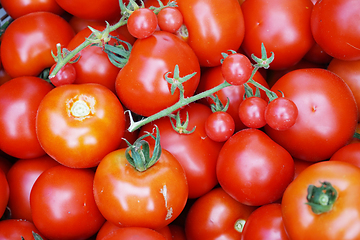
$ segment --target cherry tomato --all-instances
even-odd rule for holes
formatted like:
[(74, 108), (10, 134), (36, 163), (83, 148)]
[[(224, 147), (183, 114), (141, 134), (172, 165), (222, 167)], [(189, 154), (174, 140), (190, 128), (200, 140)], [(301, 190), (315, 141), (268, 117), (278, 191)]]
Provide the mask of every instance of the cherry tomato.
[(148, 228), (136, 227), (125, 227), (119, 229), (115, 231), (109, 236), (103, 239), (106, 240), (119, 240), (117, 239), (126, 240), (140, 239), (143, 240), (167, 240), (164, 236), (157, 232), (153, 230)]
[(343, 161), (346, 162), (350, 163), (358, 167), (360, 167), (360, 142), (356, 142), (358, 143), (353, 143), (345, 146), (341, 148), (333, 154), (329, 160)]
[(127, 23), (127, 27), (130, 34), (136, 38), (141, 39), (146, 38), (152, 35), (155, 31), (157, 27), (158, 22), (156, 14), (151, 10), (147, 8), (140, 8), (136, 10), (129, 16)]
[(251, 77), (253, 68), (249, 59), (243, 54), (239, 53), (235, 53), (230, 55), (224, 59), (221, 70), (224, 78), (227, 82), (233, 85), (241, 85), (247, 82), (250, 78)]
[(211, 114), (207, 119), (205, 123), (205, 130), (208, 137), (213, 140), (217, 142), (223, 142), (227, 140), (228, 138), (232, 136), (235, 130), (235, 123), (231, 115), (225, 112), (219, 111)]
[(5, 174), (1, 168), (0, 170), (0, 190), (1, 194), (0, 201), (0, 215), (1, 217), (4, 213), (8, 203), (9, 197), (9, 192), (10, 190), (6, 175)]
[(224, 239), (233, 240), (241, 238), (243, 227), (248, 218), (255, 207), (248, 206), (238, 202), (226, 193), (223, 189), (218, 187), (210, 191), (206, 194), (197, 199), (190, 209), (186, 219), (185, 230), (187, 239), (192, 240), (205, 239), (209, 240), (216, 239)]
[(242, 122), (246, 127), (255, 128), (260, 128), (266, 125), (265, 114), (265, 110), (268, 104), (263, 98), (257, 97), (253, 96), (255, 97), (250, 97), (245, 99), (240, 103), (239, 110), (239, 117)]
[[(50, 79), (52, 84), (57, 87), (58, 86), (64, 85), (67, 84), (71, 84), (75, 82), (76, 76), (76, 71), (73, 65), (69, 63), (66, 64), (66, 65), (62, 67), (59, 71), (54, 77)], [(50, 70), (50, 74), (52, 72), (56, 65), (55, 63), (51, 68)]]
[(49, 68), (55, 63), (54, 59), (51, 54), (51, 51), (56, 54), (57, 52), (56, 44), (59, 43), (63, 46), (67, 45), (69, 41), (73, 38), (74, 32), (71, 26), (61, 17), (55, 14), (48, 12), (34, 12), (15, 19), (8, 27), (3, 35), (1, 43), (1, 57), (3, 66), (5, 70), (11, 77), (28, 76), (38, 76), (44, 69)]
[(172, 33), (174, 33), (182, 26), (183, 22), (183, 18), (182, 13), (177, 9), (179, 8), (171, 7), (167, 7), (160, 10), (160, 11), (157, 15), (158, 24), (161, 30), (166, 31)]
[(263, 132), (257, 129), (252, 129), (248, 128), (240, 131), (236, 133), (226, 141), (221, 150), (218, 157), (216, 170), (219, 183), (227, 193), (241, 203), (254, 206), (258, 206), (273, 202), (280, 199), (288, 184), (293, 180), (294, 172), (294, 163), (290, 154), (282, 147), (276, 143)]
[(33, 222), (38, 230), (46, 237), (50, 239), (86, 239), (93, 235), (98, 231), (105, 221), (95, 203), (93, 192), (94, 171), (89, 169), (76, 169), (60, 165), (48, 169), (43, 172), (34, 183), (30, 196), (30, 202)]
[(0, 86), (0, 149), (11, 156), (18, 158), (33, 158), (45, 155), (45, 153), (38, 140), (36, 133), (36, 125), (35, 121), (36, 113), (41, 102), (45, 95), (50, 92), (53, 88), (50, 84), (40, 78), (28, 76), (15, 78)]
[(44, 97), (39, 107), (36, 117), (36, 132), (40, 143), (46, 153), (57, 161), (66, 166), (78, 168), (87, 168), (96, 166), (106, 154), (116, 149), (120, 144), (124, 132), (125, 124), (125, 118), (122, 106), (115, 94), (105, 87), (99, 84), (88, 83), (88, 84), (76, 84), (65, 85), (55, 88)]
[(42, 233), (39, 232), (39, 231), (32, 222), (20, 219), (6, 219), (8, 220), (4, 220), (0, 221), (0, 239), (9, 240), (21, 239), (22, 236), (25, 240), (30, 239), (34, 239), (33, 234), (33, 232), (39, 234), (42, 238), (44, 240), (48, 239), (44, 237)]
[(298, 115), (298, 110), (294, 102), (291, 100), (282, 96), (271, 101), (267, 106), (265, 110), (265, 119), (267, 124), (272, 128), (276, 130), (282, 131), (288, 129), (294, 125), (297, 119)]

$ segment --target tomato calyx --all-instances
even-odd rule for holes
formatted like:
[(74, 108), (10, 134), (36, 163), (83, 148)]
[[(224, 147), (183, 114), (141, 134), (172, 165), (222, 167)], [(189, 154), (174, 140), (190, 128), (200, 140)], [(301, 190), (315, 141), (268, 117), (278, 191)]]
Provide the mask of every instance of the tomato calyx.
[[(162, 149), (160, 143), (160, 133), (158, 128), (155, 124), (156, 132), (156, 138), (152, 133), (148, 132), (148, 133), (138, 138), (133, 144), (129, 143), (126, 139), (123, 139), (127, 142), (128, 147), (125, 152), (126, 159), (136, 170), (140, 172), (144, 172), (156, 163), (159, 159), (161, 155)], [(144, 138), (151, 136), (155, 141), (155, 145), (151, 157), (150, 154), (150, 146), (148, 142)]]
[(216, 96), (211, 95), (209, 96), (213, 101), (214, 103), (210, 105), (212, 112), (226, 112), (228, 109), (230, 102), (229, 98), (227, 96), (227, 102), (225, 106), (223, 104), (220, 99), (219, 99), (217, 94), (214, 95)]
[(178, 65), (175, 65), (173, 76), (174, 77), (169, 77), (169, 74), (171, 74), (171, 72), (167, 72), (164, 77), (165, 77), (165, 79), (170, 85), (171, 83), (171, 94), (173, 95), (176, 89), (179, 89), (180, 93), (180, 99), (183, 99), (184, 97), (184, 90), (183, 83), (187, 81), (193, 77), (196, 73), (195, 71), (194, 73), (184, 76), (185, 77), (180, 77), (180, 74)]
[(329, 212), (332, 208), (337, 198), (337, 193), (336, 189), (332, 186), (330, 182), (323, 181), (325, 182), (320, 182), (322, 186), (318, 187), (317, 187), (313, 185), (309, 185), (307, 191), (308, 191), (307, 200), (306, 204), (310, 206), (312, 211), (316, 214), (321, 214), (327, 212)]
[[(179, 110), (176, 115), (172, 114), (170, 116), (170, 121), (173, 129), (180, 134), (190, 134), (194, 132), (196, 128), (196, 125), (191, 131), (187, 130), (189, 122), (189, 115), (187, 111), (186, 114), (186, 119), (183, 123), (181, 120)], [(175, 121), (175, 125), (172, 120), (173, 118)]]
[(274, 54), (275, 53), (271, 52), (271, 55), (268, 59), (267, 54), (264, 44), (262, 42), (261, 47), (261, 58), (256, 57), (253, 53), (251, 56), (251, 58), (257, 63), (253, 66), (260, 68), (263, 68), (268, 69), (270, 67), (270, 63), (274, 60)]

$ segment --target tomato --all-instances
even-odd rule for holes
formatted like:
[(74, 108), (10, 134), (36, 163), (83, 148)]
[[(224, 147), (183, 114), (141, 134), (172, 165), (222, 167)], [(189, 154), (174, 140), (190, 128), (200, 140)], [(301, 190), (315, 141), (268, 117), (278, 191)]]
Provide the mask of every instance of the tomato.
[(21, 236), (22, 237), (27, 240), (34, 239), (33, 236), (33, 231), (41, 236), (43, 240), (47, 240), (46, 239), (39, 231), (34, 225), (32, 222), (20, 219), (6, 219), (8, 220), (4, 220), (0, 221), (0, 239), (12, 240), (21, 239)]
[[(183, 84), (185, 97), (189, 97), (193, 95), (198, 85), (200, 77), (200, 68), (199, 63), (192, 49), (188, 45), (173, 34), (162, 31), (157, 31), (151, 36), (144, 39), (138, 39), (134, 44), (127, 64), (122, 68), (117, 77), (116, 82), (116, 92), (125, 107), (138, 114), (144, 116), (149, 116), (163, 109), (176, 103), (179, 98), (179, 90), (176, 90), (172, 96), (170, 84), (164, 79), (164, 75), (168, 72), (174, 73), (175, 64), (179, 66), (180, 78), (195, 72), (198, 73)], [(173, 77), (171, 73), (168, 77)]]
[(357, 23), (360, 19), (358, 12), (360, 11), (360, 6), (356, 1), (350, 0), (327, 0), (325, 1), (317, 1), (313, 9), (311, 16), (311, 29), (315, 40), (324, 51), (331, 56), (338, 59), (350, 61), (356, 60), (360, 60), (360, 31), (358, 28)]
[(56, 161), (49, 157), (47, 155), (38, 158), (28, 159), (20, 159), (15, 162), (10, 169), (7, 175), (10, 191), (8, 206), (11, 212), (11, 218), (29, 220), (27, 221), (32, 221), (32, 218), (30, 204), (30, 193), (33, 186), (36, 180), (40, 175), (41, 173), (50, 168), (59, 165)]
[(185, 230), (187, 239), (190, 240), (205, 239), (209, 240), (216, 239), (240, 239), (245, 221), (246, 221), (251, 213), (255, 208), (238, 202), (230, 196), (221, 188), (217, 187), (206, 194), (197, 199), (190, 209), (186, 219)]
[(285, 97), (278, 97), (270, 102), (267, 106), (265, 110), (265, 119), (267, 124), (272, 128), (281, 131), (286, 130), (293, 126), (295, 123), (297, 119), (298, 115), (298, 110), (294, 102), (291, 100)]
[(358, 167), (360, 167), (360, 142), (355, 143), (351, 144), (345, 146), (341, 148), (333, 154), (329, 160), (333, 161), (334, 160), (338, 161), (342, 161), (350, 163)]
[(257, 129), (250, 128), (239, 131), (226, 141), (221, 150), (218, 157), (216, 169), (218, 180), (223, 189), (231, 196), (241, 203), (254, 206), (258, 206), (273, 202), (280, 199), (288, 184), (293, 180), (294, 172), (294, 163), (290, 154), (282, 147), (276, 143), (263, 132)]
[[(349, 61), (341, 60), (334, 58), (329, 64), (327, 68), (327, 70), (328, 70), (336, 74), (342, 78), (350, 88), (351, 89), (356, 101), (359, 111), (360, 105), (360, 60), (354, 61)], [(357, 116), (359, 116), (358, 120), (360, 123), (360, 114)]]
[(319, 44), (315, 43), (305, 55), (303, 59), (304, 59), (311, 62), (319, 64), (325, 64), (325, 65), (329, 64), (333, 57), (329, 55), (321, 48)]
[(54, 13), (55, 14), (60, 15), (65, 12), (64, 11), (56, 2), (55, 0), (33, 0), (29, 1), (25, 0), (2, 0), (1, 5), (8, 15), (13, 19), (15, 19), (21, 16), (25, 15), (29, 13), (42, 11)]
[(294, 162), (295, 170), (294, 179), (304, 170), (309, 166), (313, 164), (313, 162), (306, 161), (294, 158)]
[(270, 69), (283, 69), (294, 65), (301, 60), (310, 49), (314, 43), (310, 26), (310, 21), (313, 5), (310, 0), (292, 0), (294, 1), (282, 0), (271, 1), (263, 0), (246, 0), (241, 6), (244, 15), (245, 29), (246, 29), (242, 47), (248, 56), (255, 53), (255, 56), (261, 56), (261, 44), (263, 43), (268, 53), (273, 52), (275, 55), (275, 59), (270, 65)]
[(228, 56), (223, 60), (221, 71), (222, 69), (222, 74), (225, 80), (229, 83), (233, 85), (241, 85), (247, 82), (250, 78), (251, 77), (253, 68), (249, 59), (243, 54), (239, 53), (235, 53)]
[(10, 190), (7, 178), (3, 170), (1, 168), (0, 171), (0, 190), (1, 194), (0, 201), (0, 217), (3, 215), (7, 206), (9, 198), (9, 192)]
[(33, 221), (37, 229), (46, 237), (50, 239), (86, 239), (94, 234), (98, 231), (105, 221), (95, 203), (93, 192), (94, 171), (89, 169), (76, 169), (60, 165), (45, 170), (38, 178), (34, 184), (30, 196), (30, 203)]
[(102, 239), (107, 240), (119, 240), (117, 239), (128, 240), (138, 239), (145, 240), (166, 240), (166, 238), (159, 233), (153, 230), (148, 228), (136, 227), (125, 227), (119, 229), (115, 231), (111, 235), (104, 238)]
[[(73, 65), (69, 63), (68, 63), (63, 66), (54, 77), (50, 79), (52, 84), (55, 86), (59, 86), (67, 84), (71, 84), (75, 82), (76, 76), (76, 71)], [(50, 75), (54, 68), (55, 68), (56, 64), (55, 64), (51, 67), (50, 71)]]
[(266, 122), (265, 117), (265, 111), (268, 104), (263, 98), (257, 97), (253, 96), (255, 97), (250, 97), (245, 99), (240, 103), (239, 108), (239, 117), (243, 124), (248, 127), (253, 128), (260, 128), (264, 126), (265, 126)]
[(0, 107), (0, 149), (6, 153), (17, 158), (33, 158), (45, 155), (45, 153), (40, 144), (37, 138), (35, 121), (36, 113), (41, 102), (45, 95), (53, 89), (52, 85), (37, 77), (28, 76), (26, 77), (22, 77), (14, 78), (11, 80), (0, 86)]
[[(357, 167), (348, 163), (337, 161), (325, 161), (315, 163), (310, 166), (300, 173), (296, 179), (290, 184), (284, 193), (282, 200), (282, 211), (283, 221), (287, 232), (290, 238), (294, 240), (301, 239), (359, 239), (360, 235), (360, 207), (358, 203), (360, 191), (360, 169)], [(311, 205), (307, 204), (308, 188), (311, 184), (316, 187), (321, 187), (321, 182), (326, 182), (331, 185), (337, 191), (337, 196), (334, 201), (333, 191), (328, 190), (328, 194), (320, 194), (319, 200), (323, 198), (323, 208), (331, 208), (317, 214), (313, 211)], [(309, 198), (313, 199), (311, 196), (315, 197), (312, 193)], [(331, 231), (328, 230), (331, 226)]]
[(276, 92), (281, 91), (284, 95), (295, 103), (298, 109), (298, 117), (295, 124), (287, 130), (283, 131), (277, 131), (265, 125), (265, 131), (271, 138), (290, 152), (293, 157), (303, 160), (315, 162), (327, 159), (331, 157), (333, 153), (350, 141), (355, 131), (358, 118), (357, 106), (353, 95), (350, 89), (342, 79), (333, 73), (327, 70), (313, 68), (315, 69), (301, 69), (290, 72), (285, 75), (276, 82), (270, 90)]
[(183, 18), (182, 14), (179, 10), (178, 8), (172, 7), (167, 7), (165, 8), (164, 8), (157, 14), (158, 24), (161, 30), (166, 31), (172, 33), (174, 33), (182, 26), (183, 22)]
[(251, 240), (256, 239), (261, 240), (261, 239), (265, 240), (269, 239), (288, 240), (289, 238), (287, 235), (283, 222), (282, 217), (281, 204), (277, 203), (273, 203), (271, 204), (263, 205), (251, 213), (246, 222), (243, 231), (242, 235), (241, 240), (247, 240), (247, 239)]
[(128, 19), (127, 23), (127, 27), (130, 34), (136, 38), (141, 39), (146, 38), (152, 35), (155, 31), (158, 23), (156, 14), (151, 10), (147, 8), (140, 8), (131, 13), (131, 14)]
[(96, 166), (106, 154), (116, 149), (120, 144), (124, 132), (125, 124), (125, 118), (122, 106), (115, 94), (105, 87), (99, 84), (73, 84), (65, 85), (55, 88), (44, 97), (39, 107), (36, 117), (36, 132), (40, 143), (47, 154), (62, 164), (70, 167), (81, 168), (87, 168)]
[(227, 0), (225, 5), (222, 0), (178, 0), (177, 5), (183, 16), (184, 22), (187, 28), (188, 36), (187, 42), (194, 51), (199, 60), (201, 66), (207, 67), (218, 66), (222, 57), (221, 53), (230, 50), (237, 51), (243, 41), (245, 29), (244, 26), (244, 20), (240, 5), (237, 0)]
[(12, 79), (12, 78), (1, 66), (0, 71), (0, 86), (6, 82)]
[(183, 227), (175, 224), (170, 224), (169, 226), (170, 232), (171, 230), (172, 238), (170, 239), (175, 240), (186, 240), (186, 238), (185, 231)]
[[(196, 127), (193, 133), (189, 134), (183, 134), (174, 130), (168, 117), (164, 117), (142, 127), (139, 134), (140, 136), (147, 132), (152, 132), (154, 125), (158, 126), (161, 136), (160, 143), (163, 149), (165, 149), (175, 156), (185, 170), (188, 183), (189, 193), (189, 198), (196, 198), (202, 196), (213, 188), (218, 182), (216, 176), (216, 163), (218, 155), (223, 143), (214, 141), (209, 138), (205, 131), (205, 123), (207, 119), (212, 113), (210, 108), (200, 103), (192, 103), (185, 107), (179, 112), (181, 121), (184, 122), (186, 119), (186, 114), (188, 114), (189, 118), (188, 126), (186, 130), (190, 131), (195, 127)], [(149, 143), (153, 140), (149, 139)]]
[(70, 25), (61, 17), (55, 14), (48, 12), (36, 12), (34, 13), (27, 14), (14, 20), (8, 27), (3, 35), (1, 43), (1, 57), (3, 66), (5, 70), (11, 77), (28, 76), (37, 76), (46, 68), (50, 68), (55, 62), (51, 54), (51, 50), (55, 55), (57, 52), (56, 44), (59, 43), (63, 46), (67, 45), (74, 35), (74, 32)]
[[(105, 0), (101, 1), (93, 0), (55, 0), (64, 10), (72, 15), (76, 16), (80, 18), (94, 20), (107, 20), (109, 21), (114, 19), (118, 19), (120, 16), (120, 8), (118, 0)], [(125, 5), (129, 1), (123, 1)]]
[(225, 112), (221, 111), (216, 111), (218, 112), (213, 112), (207, 119), (205, 123), (205, 130), (208, 137), (213, 140), (218, 142), (222, 142), (227, 140), (228, 138), (232, 136), (235, 130), (235, 123), (231, 115)]
[(164, 149), (162, 149), (160, 158), (153, 166), (142, 172), (135, 169), (128, 161), (125, 155), (126, 149), (122, 148), (114, 151), (105, 156), (98, 166), (96, 170), (94, 181), (94, 192), (95, 200), (100, 211), (107, 220), (118, 226), (125, 227), (143, 227), (155, 229), (159, 229), (167, 225), (171, 222), (180, 214), (184, 207), (188, 196), (188, 188), (184, 170), (174, 156)]

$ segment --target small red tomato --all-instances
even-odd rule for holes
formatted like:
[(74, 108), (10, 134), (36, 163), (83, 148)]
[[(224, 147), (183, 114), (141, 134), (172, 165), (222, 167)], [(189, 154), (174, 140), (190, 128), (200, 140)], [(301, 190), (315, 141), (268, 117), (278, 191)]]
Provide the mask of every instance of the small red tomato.
[(250, 97), (242, 101), (239, 107), (239, 117), (245, 126), (252, 128), (260, 128), (266, 125), (265, 114), (265, 110), (268, 104), (263, 98), (257, 97)]
[(136, 38), (141, 39), (146, 38), (152, 35), (155, 31), (157, 27), (158, 22), (156, 14), (151, 10), (147, 8), (139, 8), (132, 13), (128, 19), (127, 24), (128, 30), (130, 34)]
[(214, 141), (218, 142), (222, 142), (225, 141), (232, 136), (235, 130), (235, 123), (232, 117), (229, 113), (218, 111), (219, 112), (214, 112), (210, 114), (205, 123), (205, 130), (208, 137)]
[(225, 80), (229, 83), (233, 85), (241, 85), (247, 82), (250, 77), (252, 73), (253, 68), (251, 63), (247, 56), (244, 55), (239, 53), (235, 53), (235, 54), (230, 55), (223, 60), (221, 71), (222, 69), (222, 74)]
[[(51, 83), (55, 86), (59, 86), (67, 84), (71, 84), (75, 82), (76, 76), (76, 71), (73, 65), (69, 63), (65, 64), (54, 77), (50, 78)], [(55, 63), (51, 68), (50, 70), (50, 74), (52, 72), (56, 65)]]
[(265, 119), (267, 124), (272, 128), (276, 130), (280, 130), (280, 131), (289, 129), (291, 127), (295, 124), (298, 114), (298, 110), (296, 104), (291, 100), (287, 98), (281, 97), (279, 97), (270, 102), (266, 108), (265, 113)]
[(174, 33), (182, 26), (183, 22), (183, 17), (181, 12), (176, 8), (170, 7), (168, 7), (163, 9), (157, 14), (158, 24), (161, 30), (166, 31), (172, 33)]

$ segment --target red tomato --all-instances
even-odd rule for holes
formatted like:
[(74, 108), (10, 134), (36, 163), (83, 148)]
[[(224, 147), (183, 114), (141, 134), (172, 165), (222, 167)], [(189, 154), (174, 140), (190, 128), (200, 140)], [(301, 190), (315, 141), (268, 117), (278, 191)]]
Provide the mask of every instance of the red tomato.
[[(137, 40), (132, 49), (128, 63), (122, 68), (117, 77), (116, 82), (116, 91), (121, 101), (127, 108), (136, 113), (143, 116), (149, 116), (163, 109), (176, 103), (179, 98), (179, 89), (172, 95), (170, 89), (170, 84), (164, 79), (164, 75), (168, 72), (174, 73), (175, 64), (179, 66), (180, 78), (195, 72), (198, 73), (183, 84), (185, 97), (189, 97), (193, 95), (198, 85), (200, 77), (200, 68), (199, 63), (192, 49), (186, 43), (182, 41), (173, 34), (162, 31), (156, 31), (153, 35), (147, 38)], [(168, 77), (173, 77), (171, 73)]]
[(271, 139), (263, 132), (257, 129), (245, 129), (236, 133), (228, 140), (224, 144), (219, 154), (216, 168), (218, 180), (223, 189), (231, 196), (241, 203), (249, 205), (258, 206), (273, 202), (281, 198), (283, 193), (288, 185), (293, 180), (294, 172), (294, 163), (292, 157), (286, 150)]
[(73, 84), (65, 85), (55, 88), (45, 96), (39, 107), (36, 118), (36, 130), (39, 141), (46, 153), (57, 161), (66, 166), (78, 168), (87, 168), (96, 166), (106, 154), (116, 149), (120, 144), (124, 132), (125, 124), (125, 118), (122, 106), (115, 94), (105, 87), (99, 84)]
[(293, 126), (295, 123), (297, 119), (298, 115), (298, 111), (297, 107), (293, 101), (285, 97), (278, 97), (270, 102), (267, 106), (265, 110), (265, 119), (267, 124), (272, 128), (281, 131), (286, 130)]
[(12, 166), (9, 171), (7, 175), (10, 191), (8, 206), (11, 212), (11, 218), (29, 220), (27, 221), (32, 221), (32, 218), (30, 204), (30, 193), (33, 186), (36, 180), (40, 175), (41, 173), (50, 168), (59, 165), (56, 161), (46, 155), (38, 158), (28, 159), (21, 159), (16, 161)]
[(10, 190), (6, 175), (5, 174), (1, 168), (0, 170), (0, 191), (1, 195), (0, 200), (0, 215), (1, 217), (4, 213), (8, 203), (9, 197), (9, 190)]
[[(327, 239), (331, 240), (346, 239), (360, 239), (360, 207), (359, 203), (360, 191), (360, 169), (357, 167), (348, 163), (337, 161), (324, 161), (313, 164), (300, 173), (296, 179), (290, 184), (284, 193), (282, 200), (282, 211), (283, 221), (287, 232), (290, 238), (294, 240), (301, 239)], [(311, 206), (307, 204), (308, 189), (310, 185), (320, 187), (323, 181), (330, 183), (337, 193), (337, 196), (333, 203), (324, 199), (332, 200), (332, 191), (325, 193), (319, 194), (323, 201), (323, 208), (328, 207), (331, 209), (326, 212), (315, 214)], [(310, 198), (315, 198), (311, 193)], [(331, 231), (328, 230), (331, 226)]]
[(27, 240), (34, 239), (33, 236), (33, 231), (41, 236), (43, 240), (46, 240), (36, 227), (34, 225), (32, 222), (20, 219), (6, 219), (8, 220), (4, 220), (0, 221), (0, 239), (8, 240), (12, 240), (21, 239), (21, 236), (22, 237)]
[(65, 12), (64, 11), (56, 2), (55, 0), (29, 0), (31, 1), (25, 0), (2, 0), (1, 5), (8, 15), (13, 19), (15, 19), (21, 16), (25, 15), (29, 13), (42, 11), (49, 12), (59, 15), (60, 15)]
[(329, 55), (321, 48), (319, 44), (315, 43), (306, 54), (303, 59), (318, 64), (323, 64), (327, 65), (333, 58), (333, 57)]
[[(218, 155), (223, 143), (214, 141), (209, 138), (205, 131), (205, 123), (207, 119), (212, 113), (209, 107), (198, 103), (192, 103), (180, 110), (180, 115), (181, 121), (185, 121), (187, 113), (189, 116), (189, 121), (187, 130), (191, 130), (196, 126), (194, 132), (190, 134), (181, 134), (174, 130), (168, 117), (164, 117), (142, 127), (140, 133), (141, 136), (146, 132), (152, 132), (154, 125), (158, 126), (161, 136), (160, 143), (163, 149), (165, 149), (175, 156), (183, 167), (185, 171), (188, 183), (189, 193), (189, 198), (196, 198), (202, 196), (213, 188), (218, 182), (216, 176), (216, 163)], [(149, 142), (154, 140), (148, 139)]]
[[(73, 65), (69, 63), (66, 64), (60, 69), (54, 77), (50, 79), (52, 84), (57, 87), (58, 86), (64, 85), (67, 84), (71, 84), (75, 82), (76, 76), (76, 71)], [(51, 73), (56, 66), (56, 64), (55, 64), (51, 67), (50, 72)]]
[(0, 86), (0, 149), (6, 153), (17, 158), (33, 158), (45, 155), (43, 148), (41, 147), (37, 138), (35, 121), (36, 113), (41, 102), (45, 95), (53, 89), (52, 85), (41, 79), (36, 77), (27, 76), (15, 78)]
[(142, 172), (135, 169), (127, 160), (125, 154), (126, 149), (122, 148), (114, 151), (105, 156), (98, 166), (95, 174), (94, 183), (94, 192), (95, 200), (100, 211), (107, 220), (118, 226), (125, 227), (145, 227), (155, 229), (159, 229), (167, 225), (175, 219), (181, 212), (184, 208), (188, 195), (188, 188), (184, 170), (174, 156), (164, 149), (163, 149), (159, 160), (153, 166)]
[(263, 98), (257, 97), (253, 97), (247, 98), (243, 100), (239, 106), (239, 117), (243, 124), (248, 127), (255, 128), (260, 128), (264, 126), (265, 126), (266, 122), (265, 117), (265, 111), (268, 104)]
[(227, 140), (228, 138), (232, 136), (235, 130), (235, 123), (231, 115), (225, 112), (219, 111), (217, 112), (213, 112), (207, 119), (205, 123), (205, 130), (208, 137), (213, 140), (217, 142), (223, 142)]
[(340, 77), (327, 70), (313, 68), (315, 69), (304, 69), (296, 70), (286, 74), (276, 82), (271, 90), (277, 93), (279, 89), (284, 95), (295, 103), (298, 109), (298, 117), (295, 124), (287, 130), (283, 131), (278, 131), (273, 129), (268, 126), (265, 126), (266, 133), (275, 141), (288, 150), (293, 157), (303, 160), (314, 162), (327, 159), (331, 157), (333, 153), (350, 141), (355, 131), (358, 118), (357, 106), (353, 95), (350, 89)]
[(261, 56), (261, 44), (263, 43), (268, 53), (274, 52), (275, 56), (274, 60), (270, 65), (270, 69), (283, 69), (294, 65), (301, 60), (314, 44), (310, 26), (310, 19), (313, 6), (311, 0), (277, 0), (273, 1), (261, 0), (246, 0), (241, 6), (244, 16), (245, 28), (246, 30), (242, 47), (248, 56), (255, 53), (255, 56)]
[(230, 50), (237, 51), (243, 41), (245, 29), (244, 26), (244, 19), (238, 0), (228, 0), (225, 5), (224, 2), (219, 0), (178, 0), (177, 5), (183, 16), (185, 25), (187, 26), (188, 38), (187, 42), (197, 55), (201, 66), (209, 67), (221, 65), (220, 61), (222, 57), (221, 53)]
[(360, 142), (356, 142), (358, 143), (353, 143), (345, 146), (341, 148), (333, 154), (329, 160), (330, 160), (342, 161), (350, 163), (358, 167), (360, 167)]
[(152, 35), (155, 31), (158, 25), (157, 18), (156, 14), (151, 10), (147, 8), (140, 8), (131, 13), (131, 14), (128, 19), (127, 23), (127, 27), (130, 34), (136, 38), (141, 39), (146, 38)]
[(172, 7), (167, 7), (165, 8), (164, 8), (157, 14), (158, 24), (161, 30), (166, 31), (172, 33), (174, 33), (182, 26), (183, 22), (183, 18), (182, 14), (179, 10), (178, 8)]
[(360, 30), (357, 23), (360, 21), (360, 15), (358, 14), (360, 10), (360, 6), (357, 1), (349, 0), (327, 0), (325, 1), (317, 1), (313, 9), (311, 16), (311, 27), (314, 39), (326, 53), (335, 58), (349, 61), (360, 60)]
[(181, 226), (173, 224), (170, 224), (169, 227), (170, 230), (172, 235), (172, 240), (186, 240), (186, 237), (184, 228)]
[(295, 170), (294, 179), (304, 170), (309, 166), (313, 164), (313, 162), (312, 162), (301, 160), (294, 158), (294, 162)]
[(46, 68), (50, 68), (55, 62), (51, 54), (51, 50), (55, 55), (57, 52), (56, 44), (59, 43), (63, 46), (67, 45), (74, 35), (74, 32), (71, 26), (61, 17), (55, 14), (48, 12), (35, 12), (23, 16), (14, 20), (6, 30), (2, 38), (1, 45), (1, 57), (3, 66), (6, 71), (11, 77), (28, 76), (37, 76)]
[(271, 204), (263, 205), (257, 209), (253, 212), (251, 214), (248, 218), (245, 224), (242, 235), (241, 240), (255, 240), (253, 239), (262, 240), (274, 239), (281, 240), (289, 240), (283, 222), (282, 217), (281, 204), (277, 203), (273, 203)]
[(132, 240), (136, 239), (147, 240), (167, 240), (164, 236), (157, 232), (153, 230), (148, 228), (136, 227), (125, 227), (117, 230), (112, 234), (109, 236), (104, 238), (104, 240), (120, 240), (118, 239), (125, 240)]
[(253, 67), (250, 61), (244, 54), (236, 53), (230, 55), (224, 59), (221, 70), (224, 78), (227, 82), (233, 85), (241, 85), (247, 82), (250, 78), (252, 74)]
[(245, 221), (246, 221), (251, 213), (255, 208), (238, 202), (230, 196), (221, 188), (215, 188), (195, 201), (187, 215), (185, 229), (187, 240), (193, 240), (204, 239), (208, 240), (223, 239), (231, 240), (240, 239)]
[(44, 236), (50, 239), (73, 239), (75, 240), (86, 239), (93, 235), (98, 231), (105, 221), (95, 203), (93, 192), (93, 188), (94, 172), (89, 169), (75, 169), (59, 165), (44, 171), (38, 178), (34, 184), (30, 196), (30, 202), (33, 221), (35, 225)]

